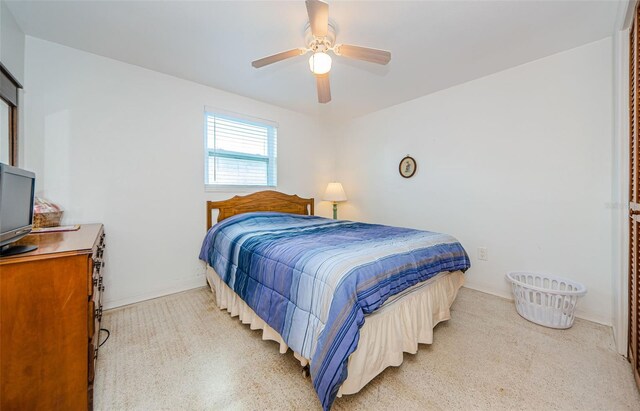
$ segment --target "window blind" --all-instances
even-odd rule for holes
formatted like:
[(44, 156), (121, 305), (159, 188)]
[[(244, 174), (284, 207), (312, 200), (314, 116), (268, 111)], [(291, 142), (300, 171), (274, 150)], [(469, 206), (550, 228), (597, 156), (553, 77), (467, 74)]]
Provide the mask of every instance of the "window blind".
[(205, 112), (206, 132), (206, 169), (205, 184), (210, 185), (268, 186), (277, 186), (277, 125), (210, 112)]

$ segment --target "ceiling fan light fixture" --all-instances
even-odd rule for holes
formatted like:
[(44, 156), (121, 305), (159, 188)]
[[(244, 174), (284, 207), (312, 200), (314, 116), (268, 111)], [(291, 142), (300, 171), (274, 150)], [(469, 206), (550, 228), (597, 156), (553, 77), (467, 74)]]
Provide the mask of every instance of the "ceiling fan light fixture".
[(325, 74), (329, 72), (331, 68), (332, 60), (328, 54), (324, 52), (316, 52), (310, 57), (309, 62), (310, 69), (314, 74), (319, 75)]
[(307, 54), (309, 52), (313, 53), (309, 59), (310, 70), (315, 76), (318, 100), (322, 104), (329, 103), (331, 99), (329, 73), (333, 61), (327, 51), (332, 51), (335, 55), (383, 65), (388, 64), (392, 54), (388, 51), (347, 44), (336, 44), (336, 32), (335, 27), (329, 20), (329, 6), (325, 0), (305, 0), (308, 17), (308, 23), (305, 27), (304, 38), (306, 47), (288, 50), (253, 61), (252, 66), (257, 69), (287, 59)]

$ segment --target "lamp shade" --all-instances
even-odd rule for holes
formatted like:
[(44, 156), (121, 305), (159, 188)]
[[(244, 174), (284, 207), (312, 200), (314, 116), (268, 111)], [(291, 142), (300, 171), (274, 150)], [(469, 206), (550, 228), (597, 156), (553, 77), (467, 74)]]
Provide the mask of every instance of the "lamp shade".
[(338, 202), (346, 201), (347, 198), (341, 183), (337, 182), (332, 182), (328, 184), (328, 185), (324, 195), (323, 200), (327, 201)]

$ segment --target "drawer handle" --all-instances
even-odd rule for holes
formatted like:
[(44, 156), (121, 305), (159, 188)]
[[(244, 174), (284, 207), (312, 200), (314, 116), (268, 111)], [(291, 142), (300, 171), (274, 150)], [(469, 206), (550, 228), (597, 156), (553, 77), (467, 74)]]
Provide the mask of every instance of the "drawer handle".
[(93, 285), (100, 291), (104, 292), (105, 288), (105, 287), (103, 283), (103, 277), (101, 276), (98, 278), (94, 278), (93, 281)]
[(95, 317), (99, 320), (97, 321), (101, 321), (103, 309), (101, 305), (99, 308), (95, 309)]

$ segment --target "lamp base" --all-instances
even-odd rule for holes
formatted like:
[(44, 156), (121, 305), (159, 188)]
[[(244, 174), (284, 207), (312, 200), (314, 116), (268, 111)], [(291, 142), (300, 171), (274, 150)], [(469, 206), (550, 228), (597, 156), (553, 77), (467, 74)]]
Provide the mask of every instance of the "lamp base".
[(333, 219), (336, 220), (337, 218), (337, 202), (334, 202), (333, 205)]

